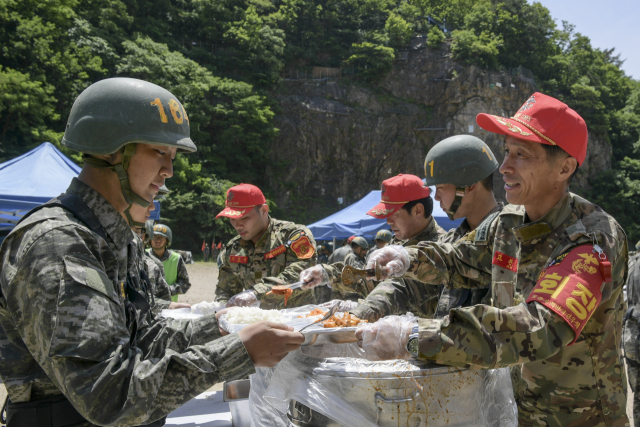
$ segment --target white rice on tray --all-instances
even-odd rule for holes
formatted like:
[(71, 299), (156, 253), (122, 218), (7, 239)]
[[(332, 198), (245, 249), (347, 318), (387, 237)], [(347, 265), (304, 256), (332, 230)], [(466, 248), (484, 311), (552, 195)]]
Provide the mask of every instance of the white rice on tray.
[(225, 315), (227, 321), (231, 324), (251, 324), (263, 321), (269, 321), (279, 323), (283, 323), (288, 319), (280, 310), (264, 310), (257, 307), (231, 307)]

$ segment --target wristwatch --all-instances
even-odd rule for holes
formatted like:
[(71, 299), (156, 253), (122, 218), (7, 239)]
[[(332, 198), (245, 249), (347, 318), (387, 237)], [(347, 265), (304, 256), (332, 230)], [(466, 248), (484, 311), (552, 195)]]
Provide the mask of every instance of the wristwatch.
[(409, 339), (406, 347), (408, 351), (412, 358), (417, 359), (419, 355), (419, 334), (417, 333), (412, 333), (409, 337)]

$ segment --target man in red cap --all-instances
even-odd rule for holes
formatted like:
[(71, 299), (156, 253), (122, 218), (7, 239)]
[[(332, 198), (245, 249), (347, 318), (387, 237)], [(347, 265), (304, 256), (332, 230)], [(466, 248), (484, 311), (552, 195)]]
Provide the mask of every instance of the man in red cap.
[(329, 256), (328, 260), (328, 264), (331, 264), (339, 262), (343, 262), (346, 256), (354, 252), (350, 244), (356, 236), (352, 235), (343, 244), (343, 246), (337, 249)]
[[(229, 218), (238, 235), (229, 241), (219, 255), (219, 273), (215, 301), (226, 302), (228, 306), (248, 306), (260, 304), (261, 308), (284, 308), (284, 297), (269, 292), (273, 286), (296, 282), (301, 271), (316, 264), (317, 258), (314, 238), (307, 227), (290, 222), (277, 220), (269, 216), (269, 209), (264, 196), (259, 188), (250, 184), (240, 184), (227, 190), (226, 208), (216, 216)], [(317, 302), (313, 290), (295, 290), (287, 303), (288, 308)]]
[[(381, 191), (381, 201), (366, 213), (380, 219), (386, 219), (394, 235), (390, 245), (410, 246), (425, 241), (434, 242), (447, 233), (440, 227), (432, 216), (433, 204), (429, 187), (425, 187), (423, 181), (417, 176), (409, 174), (400, 174), (383, 181)], [(315, 267), (315, 274), (322, 277), (326, 277), (331, 283), (334, 298), (357, 301), (365, 298), (372, 291), (376, 284), (368, 283), (364, 287), (359, 281), (357, 291), (341, 283), (341, 274), (343, 262), (330, 265), (320, 265)], [(439, 292), (438, 286), (425, 287), (418, 283), (414, 283), (400, 279), (393, 282), (401, 282), (387, 285), (408, 289), (413, 298), (408, 303), (411, 311), (416, 314), (431, 318), (434, 314), (437, 306)], [(424, 288), (419, 297), (413, 292), (417, 287)]]
[(490, 284), (493, 304), (453, 309), (445, 319), (419, 319), (419, 333), (411, 333), (406, 340), (383, 342), (390, 330), (357, 333), (363, 343), (378, 339), (373, 352), (384, 348), (385, 354), (404, 355), (441, 364), (482, 369), (514, 366), (521, 373), (516, 385), (520, 426), (627, 426), (625, 370), (621, 363), (621, 326), (625, 309), (622, 291), (627, 275), (628, 248), (624, 232), (618, 223), (599, 207), (568, 191), (570, 180), (585, 159), (588, 136), (585, 121), (564, 103), (540, 93), (534, 93), (511, 119), (481, 113), (476, 120), (487, 131), (505, 135), (505, 157), (501, 166), (508, 204), (502, 213), (524, 211), (524, 224), (512, 227), (504, 225), (501, 214), (492, 223), (483, 241), (469, 239), (457, 243), (454, 251), (447, 252), (428, 244), (408, 249), (406, 261), (397, 258), (385, 267), (386, 273), (403, 275), (410, 266), (406, 277), (427, 281), (435, 267)]

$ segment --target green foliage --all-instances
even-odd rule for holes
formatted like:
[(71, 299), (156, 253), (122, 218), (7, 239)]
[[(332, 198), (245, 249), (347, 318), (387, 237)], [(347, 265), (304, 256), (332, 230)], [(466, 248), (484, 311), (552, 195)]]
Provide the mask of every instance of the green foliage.
[[(460, 62), (498, 69), (523, 66), (532, 71), (541, 90), (566, 102), (584, 117), (591, 133), (612, 142), (614, 169), (593, 180), (592, 198), (617, 217), (635, 240), (640, 237), (635, 225), (640, 223), (640, 213), (633, 201), (640, 183), (640, 90), (637, 83), (625, 76), (615, 51), (592, 48), (590, 41), (565, 22), (559, 29), (545, 6), (523, 0), (211, 0), (0, 0), (0, 161), (12, 158), (47, 140), (59, 146), (70, 107), (79, 93), (90, 84), (106, 77), (129, 76), (149, 80), (169, 89), (182, 101), (189, 115), (192, 135), (199, 152), (175, 161), (175, 177), (167, 182), (172, 193), (163, 205), (163, 216), (176, 228), (177, 244), (198, 251), (203, 237), (234, 235), (226, 220), (213, 219), (224, 204), (225, 190), (234, 182), (251, 182), (263, 186), (267, 173), (272, 180), (285, 179), (282, 162), (270, 162), (271, 142), (278, 131), (274, 125), (275, 97), (283, 70), (317, 66), (353, 68), (359, 79), (374, 83), (392, 68), (396, 49), (406, 46), (413, 34), (428, 32), (428, 46), (439, 48), (446, 37), (452, 37), (452, 54)], [(275, 212), (309, 222), (328, 212), (318, 209), (307, 213), (310, 201), (301, 197), (295, 208)], [(427, 23), (427, 15), (441, 21), (452, 34)], [(64, 153), (79, 161), (78, 156), (63, 148)], [(326, 210), (335, 209), (327, 200)]]
[(434, 25), (430, 29), (428, 33), (427, 44), (430, 47), (435, 49), (441, 46), (445, 39), (445, 35), (438, 27)]
[(402, 47), (408, 44), (413, 33), (412, 26), (405, 20), (401, 16), (391, 12), (385, 24), (385, 29), (391, 46), (396, 47)]
[(393, 49), (385, 46), (366, 42), (361, 44), (354, 44), (353, 47), (354, 54), (345, 61), (346, 66), (354, 66), (358, 68), (360, 76), (368, 80), (375, 80), (391, 69), (395, 58), (395, 54)]

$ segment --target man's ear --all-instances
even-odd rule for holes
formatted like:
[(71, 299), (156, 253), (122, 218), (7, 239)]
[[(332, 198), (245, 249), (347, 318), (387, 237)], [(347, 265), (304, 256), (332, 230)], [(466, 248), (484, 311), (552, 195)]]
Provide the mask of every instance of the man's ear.
[(475, 184), (465, 187), (465, 193), (470, 193), (474, 191), (477, 187), (479, 183), (475, 183)]
[(261, 212), (265, 213), (263, 214), (268, 214), (269, 212), (269, 207), (266, 203), (261, 206)]
[(568, 156), (560, 160), (558, 160), (559, 164), (557, 179), (559, 181), (568, 181), (576, 170), (578, 166), (577, 161), (574, 157)]
[(425, 209), (422, 203), (417, 203), (412, 209), (412, 215), (414, 215), (418, 217), (422, 217), (424, 213)]

